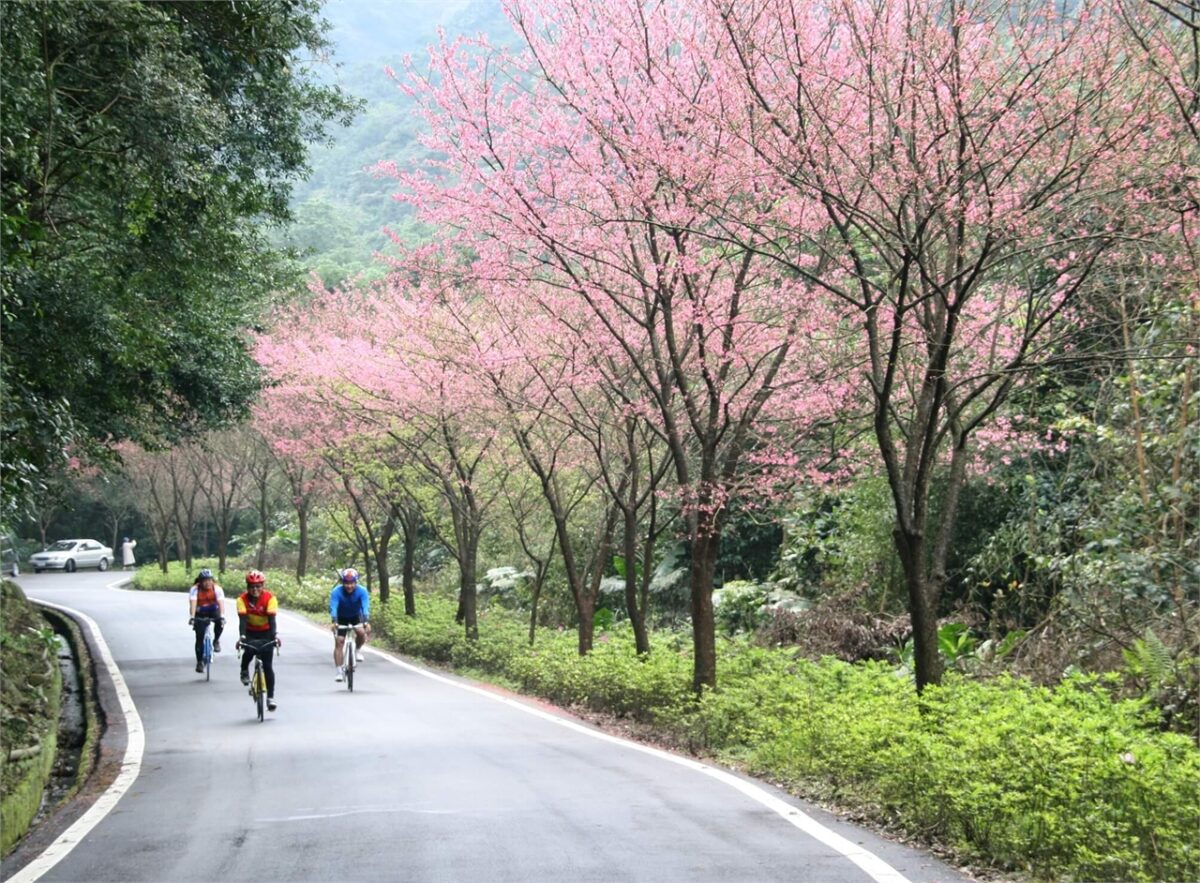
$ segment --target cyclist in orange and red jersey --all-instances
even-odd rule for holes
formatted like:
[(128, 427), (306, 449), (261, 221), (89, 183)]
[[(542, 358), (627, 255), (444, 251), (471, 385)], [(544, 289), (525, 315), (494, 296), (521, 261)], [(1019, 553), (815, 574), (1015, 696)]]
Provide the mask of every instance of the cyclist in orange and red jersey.
[(225, 622), (224, 604), (225, 598), (222, 587), (216, 583), (212, 571), (206, 568), (201, 570), (189, 591), (189, 625), (195, 629), (195, 640), (196, 672), (203, 672), (203, 644), (208, 620), (214, 622), (214, 642), (213, 651), (217, 653), (221, 652), (220, 640)]
[[(244, 646), (248, 644), (254, 645), (263, 663), (267, 686), (267, 706), (270, 711), (276, 710), (277, 704), (274, 697), (275, 687), (275, 676), (273, 668), (274, 648), (280, 644), (276, 631), (276, 617), (278, 606), (275, 597), (265, 589), (265, 575), (256, 569), (246, 573), (246, 591), (237, 599), (237, 609), (239, 620), (240, 643)], [(249, 664), (254, 653), (244, 649), (240, 665), (240, 674), (243, 685), (249, 685)]]

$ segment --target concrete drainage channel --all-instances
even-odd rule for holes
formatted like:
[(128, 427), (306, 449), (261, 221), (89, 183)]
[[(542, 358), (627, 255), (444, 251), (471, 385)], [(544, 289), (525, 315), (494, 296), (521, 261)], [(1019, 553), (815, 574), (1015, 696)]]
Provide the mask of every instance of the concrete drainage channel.
[(97, 711), (93, 671), (87, 645), (77, 625), (69, 618), (60, 612), (38, 605), (56, 632), (59, 642), (57, 660), (62, 676), (61, 706), (56, 757), (43, 793), (41, 805), (30, 826), (31, 832), (66, 799), (74, 795), (90, 773), (94, 763), (100, 731), (100, 717)]

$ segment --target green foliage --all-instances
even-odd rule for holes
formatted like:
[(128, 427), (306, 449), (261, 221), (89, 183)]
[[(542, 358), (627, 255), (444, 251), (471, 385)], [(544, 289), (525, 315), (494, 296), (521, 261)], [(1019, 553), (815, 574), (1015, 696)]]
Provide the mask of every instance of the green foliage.
[(781, 586), (806, 595), (837, 594), (848, 591), (864, 592), (872, 606), (882, 609), (887, 598), (900, 602), (901, 573), (892, 538), (893, 518), (891, 497), (884, 477), (865, 477), (845, 487), (827, 492), (799, 496), (790, 510), (783, 515), (784, 539), (779, 561), (773, 577)]
[(605, 632), (612, 628), (614, 620), (614, 615), (612, 610), (606, 607), (600, 607), (593, 612), (593, 627), (596, 632)]
[(3, 409), (2, 497), (11, 512), (22, 508), (68, 455), (99, 460), (116, 440), (159, 443), (240, 414), (259, 388), (248, 335), (270, 294), (295, 284), (294, 271), (264, 237), (263, 228), (286, 221), (291, 183), (304, 172), (306, 145), (322, 136), (327, 122), (346, 116), (352, 106), (335, 90), (317, 84), (299, 57), (324, 47), (315, 0), (267, 0), (253, 4), (82, 0), (72, 3), (6, 2), (0, 24), (5, 59), (0, 82), (4, 170), (0, 186), (0, 246), (5, 260), (0, 278), (5, 344), (0, 354), (0, 399)]
[[(977, 649), (981, 647), (978, 640), (971, 633), (969, 627), (961, 623), (947, 623), (939, 627), (937, 634), (939, 654), (947, 668), (967, 669), (975, 659)], [(988, 646), (989, 658), (1002, 658), (1010, 652), (1023, 633), (1012, 633), (999, 642), (992, 642)], [(901, 668), (907, 672), (915, 671), (913, 641), (910, 639), (903, 642), (896, 652)]]
[(791, 660), (778, 653), (751, 651), (724, 661), (722, 689), (703, 698), (699, 710), (684, 718), (696, 743), (742, 756), (754, 771), (823, 792), (841, 801), (873, 806), (889, 821), (952, 843), (960, 850), (1006, 868), (1019, 868), (1041, 876), (1131, 880), (1192, 879), (1200, 868), (1200, 848), (1195, 837), (1200, 816), (1194, 796), (1200, 785), (1200, 754), (1186, 737), (1156, 732), (1142, 702), (1114, 701), (1103, 684), (1094, 679), (1074, 679), (1053, 690), (1010, 678), (976, 683), (951, 674), (942, 688), (928, 688), (919, 704), (913, 701), (910, 686), (885, 665)]
[[(168, 571), (164, 574), (156, 563), (139, 567), (133, 576), (132, 587), (137, 590), (179, 592), (188, 591), (200, 570), (207, 567), (212, 570), (225, 592), (227, 601), (231, 601), (244, 591), (244, 570), (232, 568), (224, 572), (218, 572), (218, 560), (196, 558), (190, 572), (181, 561), (168, 562)], [(275, 595), (283, 608), (312, 613), (326, 612), (333, 578), (308, 577), (298, 580), (293, 571), (269, 569), (264, 572), (267, 579), (266, 587)]]
[(810, 602), (791, 591), (781, 588), (776, 584), (733, 581), (713, 593), (715, 624), (728, 635), (741, 634), (752, 634), (766, 628), (780, 612), (795, 614), (810, 608)]
[(1127, 668), (1131, 675), (1145, 680), (1151, 689), (1159, 688), (1171, 677), (1174, 667), (1174, 660), (1169, 650), (1153, 630), (1148, 628), (1143, 638), (1137, 639), (1131, 647), (1123, 652)]
[(1135, 685), (1139, 693), (1150, 698), (1162, 712), (1168, 723), (1180, 723), (1186, 732), (1197, 732), (1197, 697), (1200, 692), (1200, 656), (1187, 651), (1177, 658), (1152, 628), (1147, 628), (1143, 637), (1135, 640), (1131, 646), (1123, 651), (1125, 673)]
[(759, 581), (767, 579), (778, 562), (783, 534), (783, 529), (774, 514), (750, 509), (734, 502), (727, 513), (716, 566), (719, 582), (738, 580)]
[(974, 651), (978, 641), (971, 635), (968, 627), (961, 623), (947, 623), (938, 629), (938, 647), (941, 654), (952, 666), (960, 659), (970, 656)]

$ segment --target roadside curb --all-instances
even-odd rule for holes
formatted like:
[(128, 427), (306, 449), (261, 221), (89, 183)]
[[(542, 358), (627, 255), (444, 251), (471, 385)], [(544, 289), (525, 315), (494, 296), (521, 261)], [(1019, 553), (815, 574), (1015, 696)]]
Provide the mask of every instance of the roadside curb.
[(100, 730), (93, 767), (85, 781), (78, 785), (75, 796), (64, 801), (45, 819), (27, 833), (24, 839), (4, 860), (0, 878), (15, 883), (32, 883), (69, 853), (90, 828), (107, 814), (136, 777), (140, 767), (144, 738), (141, 724), (120, 674), (112, 664), (112, 657), (95, 623), (80, 612), (38, 599), (37, 604), (70, 619), (83, 637), (88, 653), (87, 674), (92, 680)]

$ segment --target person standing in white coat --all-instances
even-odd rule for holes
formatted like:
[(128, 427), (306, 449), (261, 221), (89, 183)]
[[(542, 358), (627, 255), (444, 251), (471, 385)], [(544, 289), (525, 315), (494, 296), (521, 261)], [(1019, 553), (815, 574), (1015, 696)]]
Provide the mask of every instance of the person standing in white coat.
[(125, 537), (122, 543), (121, 548), (123, 560), (123, 569), (126, 570), (136, 565), (134, 550), (137, 544), (136, 540)]

